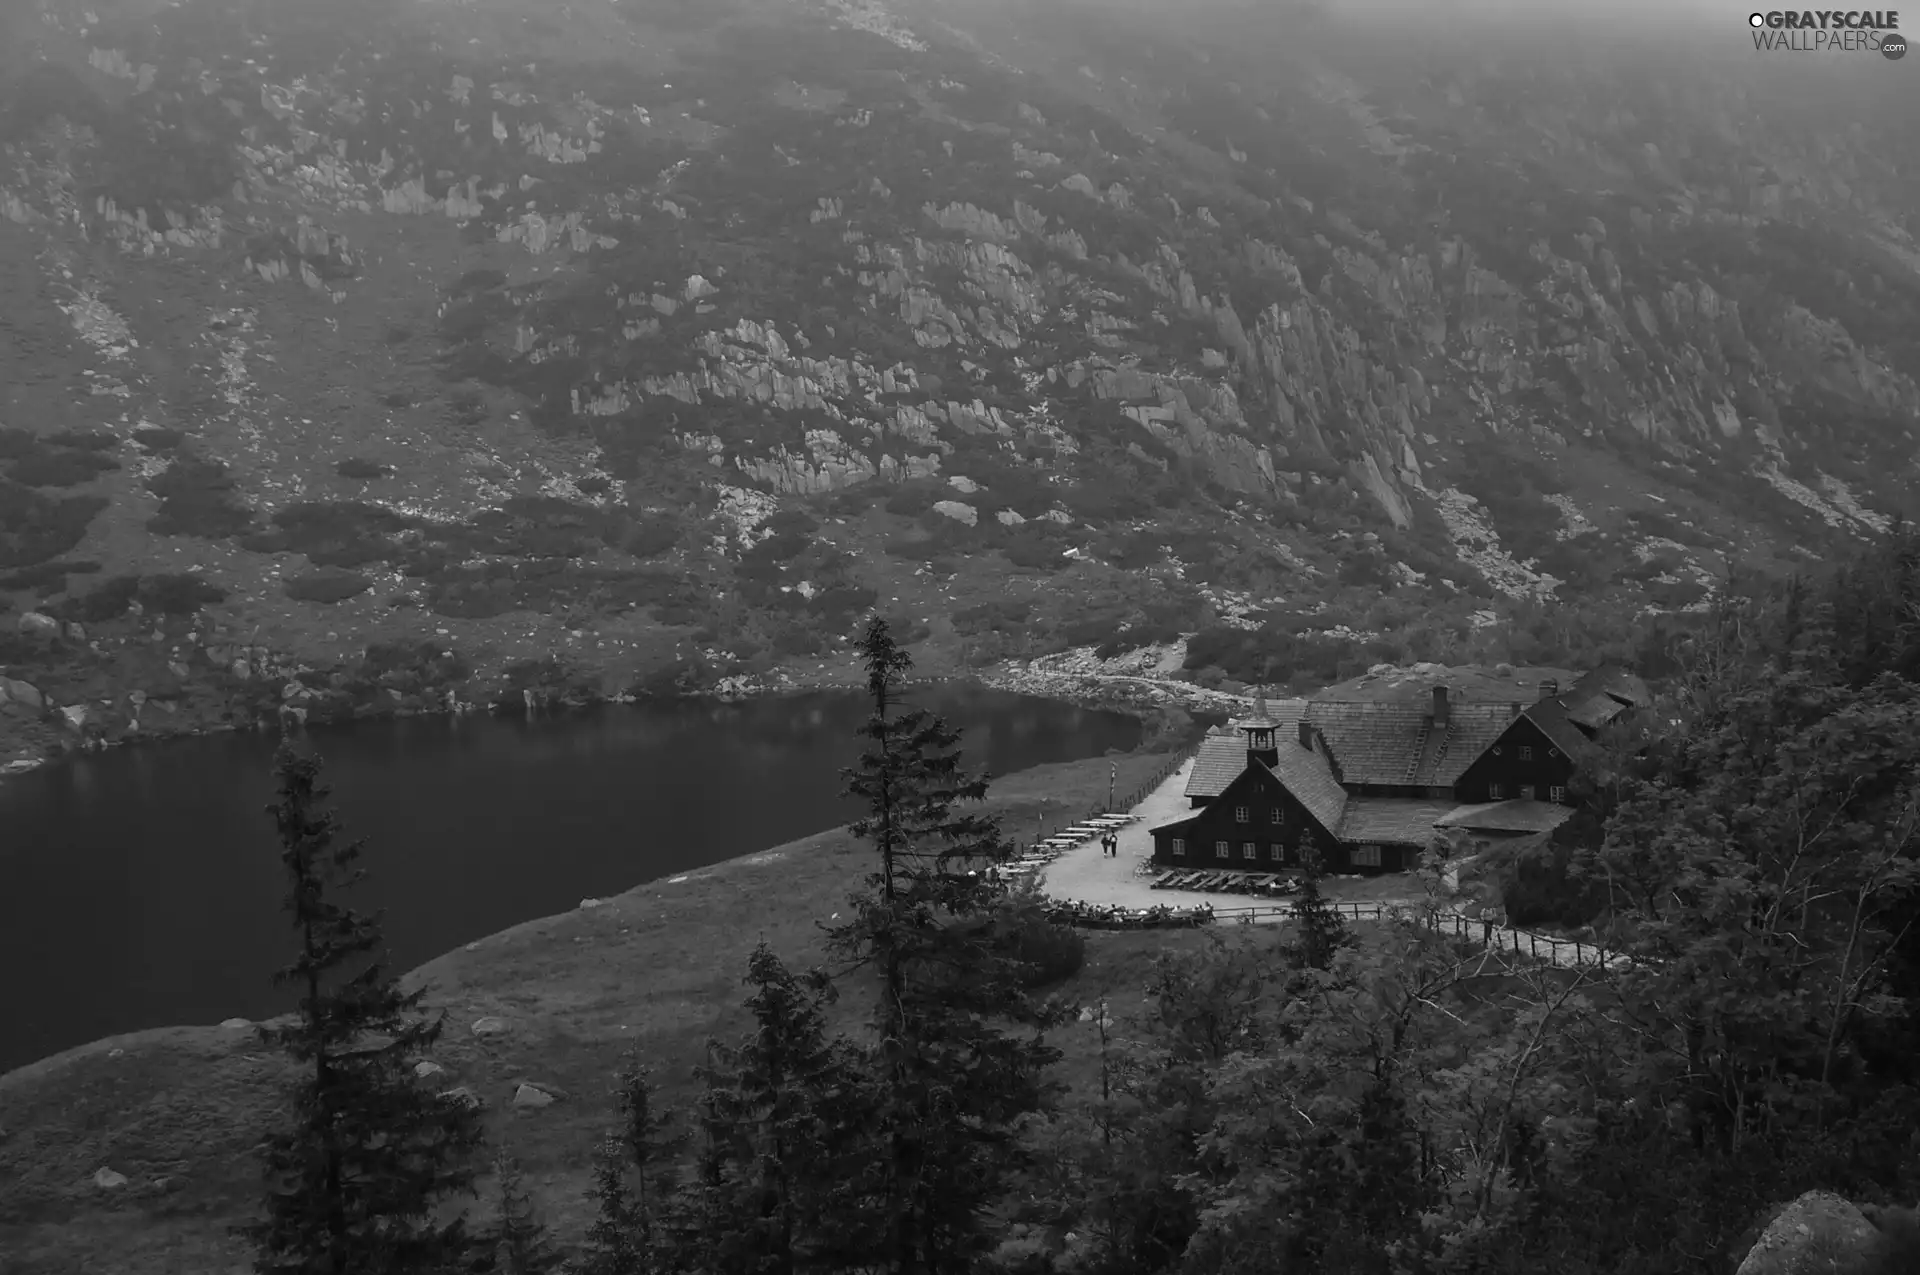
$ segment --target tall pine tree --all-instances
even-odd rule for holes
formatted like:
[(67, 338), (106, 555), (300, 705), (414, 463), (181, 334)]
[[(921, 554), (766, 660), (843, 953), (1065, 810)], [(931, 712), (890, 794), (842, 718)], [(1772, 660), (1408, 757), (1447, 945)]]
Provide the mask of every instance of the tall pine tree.
[[(987, 779), (961, 770), (957, 733), (924, 709), (897, 711), (911, 660), (876, 617), (860, 643), (874, 709), (861, 731), (868, 744), (857, 766), (846, 771), (848, 790), (867, 810), (851, 829), (872, 844), (879, 860), (864, 889), (849, 898), (854, 919), (827, 932), (831, 952), (878, 975), (875, 1138), (881, 1161), (873, 1206), (890, 1225), (869, 1263), (902, 1275), (966, 1270), (988, 1244), (984, 1217), (1024, 1158), (1015, 1134), (1027, 1116), (1045, 1107), (1050, 1092), (1042, 1073), (1059, 1055), (1040, 1034), (1060, 1016), (1029, 1001), (1017, 962), (994, 947), (990, 919), (1005, 890), (986, 869), (1011, 856), (994, 818), (956, 808), (985, 799)], [(1034, 1030), (1024, 1040), (1003, 1033), (992, 1019), (1026, 1023)]]
[(331, 792), (320, 783), (321, 761), (283, 746), (275, 757), (279, 799), (267, 807), (277, 828), (288, 889), (285, 904), (298, 937), (298, 955), (273, 981), (299, 990), (299, 1005), (291, 1025), (261, 1028), (262, 1042), (289, 1055), (301, 1072), (291, 1097), (291, 1121), (266, 1137), (264, 1217), (240, 1229), (256, 1246), (256, 1271), (306, 1275), (384, 1275), (446, 1268), (470, 1247), (464, 1216), (444, 1224), (435, 1218), (447, 1197), (472, 1192), (474, 1156), (483, 1138), (477, 1114), (461, 1101), (432, 1094), (413, 1074), (414, 1062), (438, 1040), (445, 1021), (420, 1009), (425, 989), (403, 992), (385, 964), (380, 920), (344, 907), (335, 895), (363, 881), (362, 840), (343, 841), (337, 815), (322, 805)]

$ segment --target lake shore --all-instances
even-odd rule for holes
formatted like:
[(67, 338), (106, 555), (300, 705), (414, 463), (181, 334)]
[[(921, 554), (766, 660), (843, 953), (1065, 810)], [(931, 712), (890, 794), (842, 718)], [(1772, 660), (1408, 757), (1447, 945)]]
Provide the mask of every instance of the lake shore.
[[(872, 866), (870, 849), (841, 829), (637, 885), (618, 895), (509, 928), (429, 961), (406, 976), (408, 986), (429, 986), (429, 1005), (449, 1014), (447, 1034), (433, 1055), (448, 1087), (465, 1086), (485, 1101), (490, 1132), (525, 1162), (529, 1184), (562, 1235), (585, 1227), (585, 1152), (613, 1116), (600, 1098), (623, 1050), (638, 1044), (656, 1066), (665, 1102), (680, 1103), (692, 1096), (706, 1038), (728, 1039), (745, 1028), (739, 982), (747, 954), (760, 939), (796, 967), (823, 961), (819, 923), (830, 921)], [(22, 1272), (98, 1269), (142, 1275), (183, 1270), (228, 1270), (244, 1260), (224, 1226), (252, 1207), (258, 1184), (252, 1148), (275, 1107), (284, 1066), (260, 1047), (250, 1023), (153, 1029), (78, 1046), (0, 1075), (0, 1251), (20, 1255)], [(1059, 811), (1084, 809), (1103, 801), (1116, 768), (1121, 791), (1138, 790), (1164, 771), (1169, 751), (1162, 749), (1036, 767), (995, 779), (986, 808), (1011, 832)], [(1142, 985), (1150, 954), (1197, 942), (1198, 930), (1093, 938), (1086, 968), (1062, 994), (1123, 996)], [(571, 1096), (539, 1112), (516, 1112), (510, 1100), (520, 1080), (536, 1080)], [(865, 1012), (866, 992), (854, 979), (833, 1014), (836, 1026), (853, 1028)], [(92, 1177), (102, 1167), (128, 1178), (124, 1187), (100, 1188)], [(476, 1034), (471, 1025), (490, 1016), (507, 1025), (500, 1034)]]

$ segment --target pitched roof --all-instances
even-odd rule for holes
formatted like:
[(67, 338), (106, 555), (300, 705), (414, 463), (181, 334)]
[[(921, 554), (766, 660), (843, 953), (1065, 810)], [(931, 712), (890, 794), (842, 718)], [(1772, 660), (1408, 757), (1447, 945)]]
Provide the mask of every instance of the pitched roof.
[(1589, 731), (1597, 731), (1615, 718), (1626, 712), (1628, 707), (1612, 696), (1604, 692), (1595, 692), (1578, 698), (1572, 695), (1560, 697), (1560, 703), (1565, 707), (1565, 716), (1576, 725)]
[(1447, 728), (1437, 739), (1430, 739), (1430, 699), (1379, 701), (1310, 700), (1305, 717), (1320, 730), (1346, 784), (1449, 786), (1507, 729), (1515, 714), (1506, 702), (1457, 702), (1449, 704)]
[(1539, 701), (1526, 709), (1522, 715), (1531, 722), (1557, 747), (1569, 758), (1577, 760), (1591, 753), (1594, 746), (1571, 718), (1562, 696)]
[(1529, 832), (1549, 831), (1565, 821), (1573, 812), (1570, 807), (1534, 800), (1510, 800), (1501, 802), (1459, 806), (1435, 820), (1435, 826), (1442, 828), (1459, 828), (1484, 831)]
[(1296, 740), (1282, 743), (1278, 749), (1276, 763), (1266, 767), (1324, 829), (1336, 835), (1349, 797), (1341, 784), (1334, 776), (1323, 753), (1318, 749), (1301, 748)]
[(1195, 761), (1184, 790), (1187, 797), (1216, 797), (1246, 769), (1247, 751), (1245, 740), (1240, 737), (1210, 733), (1202, 742), (1195, 756)]
[(1456, 807), (1453, 802), (1395, 798), (1352, 798), (1347, 804), (1337, 834), (1341, 841), (1351, 843), (1386, 843), (1424, 846), (1433, 839), (1436, 822)]
[(1641, 678), (1616, 665), (1604, 664), (1586, 673), (1568, 690), (1567, 696), (1584, 698), (1594, 694), (1604, 694), (1627, 706), (1644, 707), (1652, 702), (1652, 692)]
[[(1215, 798), (1247, 768), (1247, 739), (1241, 732), (1241, 726), (1257, 724), (1251, 716), (1247, 721), (1217, 727), (1204, 738), (1196, 754), (1196, 760), (1184, 790), (1186, 797)], [(1296, 698), (1269, 702), (1264, 722), (1257, 723), (1260, 727), (1289, 732), (1294, 730), (1308, 701)], [(1283, 747), (1290, 741), (1283, 738), (1277, 742)]]

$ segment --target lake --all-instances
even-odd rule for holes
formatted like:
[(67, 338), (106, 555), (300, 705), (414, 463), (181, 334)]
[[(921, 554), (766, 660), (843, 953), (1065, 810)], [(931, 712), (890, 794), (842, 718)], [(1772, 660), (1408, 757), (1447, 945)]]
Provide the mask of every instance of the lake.
[[(403, 971), (468, 941), (653, 879), (790, 841), (845, 823), (858, 812), (840, 793), (839, 770), (857, 757), (867, 700), (848, 692), (728, 702), (670, 701), (538, 716), (416, 717), (313, 730), (303, 738), (322, 755), (348, 833), (367, 838), (368, 884), (353, 897), (359, 908), (384, 907), (395, 969)], [(254, 732), (167, 741), (70, 758), (0, 786), (0, 1071), (108, 1035), (156, 1026), (266, 1017), (292, 1006), (267, 980), (290, 957), (293, 934), (279, 904), (284, 889), (271, 818), (273, 732)], [(966, 762), (997, 774), (1136, 746), (1143, 728), (1128, 716), (964, 686), (918, 687), (908, 698), (963, 729)]]

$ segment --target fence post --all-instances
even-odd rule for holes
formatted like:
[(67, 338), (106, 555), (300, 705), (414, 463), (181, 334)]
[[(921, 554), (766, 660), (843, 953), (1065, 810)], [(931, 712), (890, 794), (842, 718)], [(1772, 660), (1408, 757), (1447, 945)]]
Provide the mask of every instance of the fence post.
[(1530, 934), (1528, 935), (1530, 955), (1537, 958), (1537, 936)]

